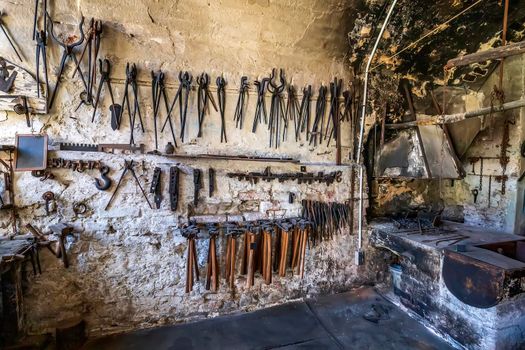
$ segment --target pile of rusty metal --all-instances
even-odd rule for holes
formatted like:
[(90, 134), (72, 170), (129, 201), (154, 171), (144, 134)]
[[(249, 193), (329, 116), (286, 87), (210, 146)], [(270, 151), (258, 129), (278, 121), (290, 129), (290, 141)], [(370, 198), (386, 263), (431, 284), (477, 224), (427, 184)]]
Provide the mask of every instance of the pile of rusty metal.
[(217, 252), (217, 241), (222, 233), (226, 240), (226, 247), (224, 273), (224, 277), (231, 290), (235, 285), (235, 271), (238, 239), (242, 239), (240, 251), (242, 255), (241, 269), (240, 274), (246, 276), (246, 288), (254, 285), (255, 275), (258, 271), (266, 284), (271, 284), (273, 273), (277, 273), (280, 277), (286, 277), (288, 271), (304, 278), (306, 248), (313, 227), (309, 221), (299, 218), (279, 220), (263, 220), (247, 222), (232, 222), (205, 224), (190, 223), (181, 229), (181, 233), (188, 240), (186, 275), (186, 293), (192, 292), (195, 281), (199, 281), (199, 274), (196, 244), (196, 239), (209, 239), (205, 290), (218, 291), (220, 270)]

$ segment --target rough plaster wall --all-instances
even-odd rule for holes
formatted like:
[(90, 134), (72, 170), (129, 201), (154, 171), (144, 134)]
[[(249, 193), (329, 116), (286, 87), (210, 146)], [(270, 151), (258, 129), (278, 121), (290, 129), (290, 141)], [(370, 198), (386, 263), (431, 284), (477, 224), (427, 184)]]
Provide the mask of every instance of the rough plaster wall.
[[(502, 169), (498, 159), (484, 160), (483, 167), (483, 183), (475, 204), (471, 191), (475, 188), (479, 188), (479, 178), (480, 162), (475, 163), (475, 171), (477, 175), (472, 175), (472, 165), (468, 162), (468, 157), (499, 157), (503, 128), (502, 117), (497, 120), (494, 130), (494, 138), (490, 140), (488, 128), (480, 132), (463, 158), (463, 167), (467, 174), (464, 180), (455, 182), (453, 188), (448, 181), (443, 188), (443, 196), (447, 204), (464, 204), (465, 210), (465, 223), (489, 227), (511, 233), (514, 231), (517, 208), (517, 180), (521, 174), (520, 166), (521, 162), (520, 149), (522, 139), (521, 130), (520, 109), (506, 112), (507, 119), (515, 120), (515, 125), (510, 124), (508, 155), (510, 161), (505, 174), (509, 177), (506, 186), (506, 194), (501, 194), (501, 183), (496, 182), (494, 176), (502, 175)], [(505, 101), (513, 101), (522, 98), (524, 89), (523, 80), (523, 57), (517, 56), (505, 61), (504, 82)], [(490, 95), (492, 88), (499, 80), (499, 69), (488, 79), (481, 91), (484, 106), (490, 106)], [(489, 180), (488, 175), (492, 175), (491, 197), (489, 206)]]
[[(185, 255), (186, 244), (176, 227), (187, 214), (193, 191), (192, 176), (182, 175), (182, 196), (178, 213), (171, 213), (165, 197), (161, 210), (148, 210), (137, 186), (129, 179), (125, 182), (110, 212), (102, 210), (111, 194), (97, 191), (93, 184), (95, 173), (73, 173), (68, 170), (55, 170), (56, 180), (42, 182), (26, 173), (16, 175), (16, 196), (21, 225), (30, 222), (42, 230), (59, 221), (72, 223), (78, 231), (67, 243), (71, 267), (67, 270), (47, 252), (42, 253), (43, 274), (31, 279), (25, 298), (28, 330), (32, 333), (50, 331), (62, 321), (79, 316), (87, 320), (90, 333), (96, 335), (263, 307), (314, 294), (343, 290), (372, 281), (375, 277), (368, 266), (359, 269), (353, 265), (354, 237), (346, 234), (309, 250), (304, 281), (297, 278), (276, 279), (272, 285), (266, 286), (257, 281), (251, 290), (244, 289), (244, 279), (239, 277), (233, 293), (222, 282), (219, 293), (204, 292), (201, 281), (188, 296), (184, 293)], [(348, 15), (352, 10), (352, 2), (336, 1), (197, 1), (80, 1), (54, 1), (50, 9), (53, 18), (70, 26), (56, 25), (57, 30), (74, 30), (80, 14), (102, 20), (105, 24), (100, 57), (108, 57), (113, 63), (113, 88), (117, 102), (122, 99), (125, 62), (136, 62), (139, 69), (139, 80), (150, 81), (149, 70), (161, 68), (167, 73), (167, 84), (175, 83), (179, 69), (191, 71), (195, 75), (207, 70), (213, 81), (222, 72), (228, 83), (226, 117), (229, 143), (220, 145), (220, 117), (213, 111), (206, 117), (203, 139), (197, 139), (196, 93), (191, 93), (187, 142), (176, 151), (182, 153), (217, 153), (291, 156), (307, 162), (333, 163), (335, 159), (334, 147), (311, 150), (306, 146), (287, 141), (278, 151), (267, 149), (268, 135), (262, 126), (255, 136), (250, 130), (256, 96), (251, 91), (245, 129), (238, 132), (232, 122), (239, 80), (243, 74), (253, 79), (268, 74), (272, 67), (283, 67), (298, 88), (309, 82), (317, 89), (321, 82), (328, 83), (335, 75), (349, 81), (350, 76), (344, 61)], [(263, 170), (267, 164), (183, 160), (181, 165), (187, 173), (193, 166), (205, 170), (212, 165), (218, 172), (216, 197), (207, 198), (205, 185), (196, 214), (245, 213), (258, 217), (272, 214), (294, 216), (299, 214), (301, 198), (340, 201), (348, 199), (349, 169), (343, 167), (344, 183), (330, 186), (270, 183), (255, 186), (224, 178), (226, 170)], [(66, 78), (59, 94), (52, 115), (34, 118), (34, 131), (47, 131), (51, 141), (98, 143), (129, 142), (129, 125), (125, 120), (120, 132), (112, 132), (109, 121), (107, 93), (94, 124), (90, 124), (91, 108), (82, 107), (75, 113), (81, 86), (79, 81)], [(116, 181), (122, 170), (124, 158), (138, 160), (137, 172), (143, 185), (149, 184), (154, 166), (164, 169), (164, 192), (167, 196), (166, 169), (178, 161), (155, 156), (130, 156), (68, 152), (53, 152), (50, 157), (98, 159), (112, 167), (111, 176)], [(5, 20), (26, 57), (33, 57), (30, 35), (32, 8), (28, 2), (4, 2), (2, 4), (8, 15)], [(142, 86), (140, 90), (142, 110), (148, 132), (144, 135), (135, 129), (136, 140), (151, 150), (154, 144), (150, 86)], [(12, 144), (16, 132), (28, 133), (24, 118), (10, 113), (0, 132), (0, 142)], [(41, 195), (47, 189), (57, 194), (57, 212), (46, 218)], [(53, 86), (61, 52), (54, 43), (49, 47), (50, 79)], [(90, 208), (87, 215), (75, 217), (71, 207), (74, 201), (84, 201)], [(206, 255), (205, 242), (198, 242), (199, 267), (204, 271)], [(297, 171), (299, 166), (274, 165), (274, 172)], [(289, 191), (299, 193), (296, 204), (287, 204)], [(333, 167), (311, 166), (308, 171), (331, 171)], [(3, 40), (0, 47), (3, 55), (10, 57), (10, 51)], [(160, 139), (161, 149), (170, 139), (166, 132)], [(167, 90), (170, 98), (174, 95), (174, 85)], [(4, 215), (2, 225), (7, 233), (7, 219)], [(65, 76), (70, 77), (73, 69), (69, 66)], [(343, 134), (348, 135), (348, 126), (343, 126)], [(349, 139), (343, 139), (343, 146), (349, 145)], [(34, 72), (33, 63), (26, 64)]]

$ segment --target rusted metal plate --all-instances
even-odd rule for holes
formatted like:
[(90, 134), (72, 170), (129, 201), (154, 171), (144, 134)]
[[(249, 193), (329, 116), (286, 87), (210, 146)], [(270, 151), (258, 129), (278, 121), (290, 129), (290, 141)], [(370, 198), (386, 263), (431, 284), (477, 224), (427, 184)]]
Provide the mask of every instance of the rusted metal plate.
[(488, 308), (496, 305), (501, 301), (512, 296), (522, 291), (511, 289), (508, 287), (516, 284), (511, 281), (518, 282), (525, 274), (525, 264), (492, 251), (476, 247), (469, 247), (467, 253), (459, 253), (449, 249), (445, 249), (443, 263), (442, 274), (445, 284), (451, 293), (464, 303), (468, 305), (480, 308)]

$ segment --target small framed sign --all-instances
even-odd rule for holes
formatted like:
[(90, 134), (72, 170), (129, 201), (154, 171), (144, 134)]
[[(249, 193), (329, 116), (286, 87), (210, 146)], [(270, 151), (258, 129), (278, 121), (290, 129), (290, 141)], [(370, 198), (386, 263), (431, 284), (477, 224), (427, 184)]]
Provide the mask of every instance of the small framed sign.
[(43, 170), (47, 168), (48, 138), (46, 134), (17, 134), (16, 138), (15, 164), (14, 171), (26, 171)]

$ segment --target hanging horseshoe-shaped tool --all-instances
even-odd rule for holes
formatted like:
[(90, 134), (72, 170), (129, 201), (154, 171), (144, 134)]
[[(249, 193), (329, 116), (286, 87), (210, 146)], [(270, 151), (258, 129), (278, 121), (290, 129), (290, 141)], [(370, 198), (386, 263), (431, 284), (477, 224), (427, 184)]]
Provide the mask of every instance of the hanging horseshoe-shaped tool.
[(107, 175), (108, 174), (110, 170), (108, 166), (101, 166), (100, 170), (102, 181), (96, 177), (95, 181), (95, 185), (97, 189), (101, 191), (105, 191), (109, 189), (111, 187), (112, 181)]

